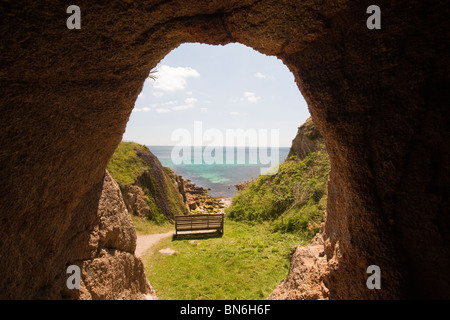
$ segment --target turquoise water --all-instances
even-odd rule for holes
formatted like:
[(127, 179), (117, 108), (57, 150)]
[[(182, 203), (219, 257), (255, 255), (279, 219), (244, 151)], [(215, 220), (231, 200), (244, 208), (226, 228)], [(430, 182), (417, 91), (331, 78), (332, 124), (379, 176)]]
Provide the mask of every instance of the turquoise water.
[[(210, 189), (210, 195), (217, 197), (232, 197), (236, 192), (235, 185), (256, 178), (264, 171), (284, 161), (289, 152), (289, 148), (278, 148), (278, 155), (267, 150), (249, 147), (238, 147), (230, 149), (224, 148), (215, 149), (216, 152), (204, 148), (191, 148), (190, 153), (176, 152), (172, 155), (173, 150), (175, 150), (173, 146), (148, 146), (151, 151), (160, 161), (162, 165), (170, 168), (185, 179), (189, 179), (193, 183), (206, 189)], [(178, 164), (182, 157), (185, 161)], [(216, 160), (212, 163), (208, 160)]]

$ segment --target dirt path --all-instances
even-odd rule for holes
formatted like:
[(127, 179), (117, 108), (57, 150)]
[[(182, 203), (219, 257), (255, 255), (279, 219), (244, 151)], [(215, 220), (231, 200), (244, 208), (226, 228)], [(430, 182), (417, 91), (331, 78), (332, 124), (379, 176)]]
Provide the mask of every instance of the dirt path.
[(140, 235), (137, 236), (137, 243), (135, 253), (136, 256), (141, 257), (150, 247), (154, 245), (159, 241), (165, 238), (172, 236), (174, 233), (174, 231), (168, 231), (170, 232), (160, 234)]
[[(170, 231), (165, 233), (159, 234), (141, 235), (137, 235), (137, 242), (136, 246), (135, 255), (139, 257), (143, 256), (148, 249), (154, 245), (159, 241), (165, 238), (172, 236), (174, 233), (174, 231)], [(221, 200), (223, 203), (225, 208), (231, 205), (231, 198), (222, 198)], [(223, 210), (222, 208), (220, 213), (224, 213), (224, 208)]]

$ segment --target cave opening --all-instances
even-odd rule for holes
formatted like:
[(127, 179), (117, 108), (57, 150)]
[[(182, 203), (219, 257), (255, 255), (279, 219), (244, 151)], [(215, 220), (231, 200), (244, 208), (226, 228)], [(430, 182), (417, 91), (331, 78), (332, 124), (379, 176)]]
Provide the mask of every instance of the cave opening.
[[(265, 160), (266, 170), (284, 161), (295, 137), (298, 129), (310, 116), (307, 105), (301, 94), (289, 69), (277, 57), (264, 55), (246, 46), (236, 43), (220, 46), (195, 43), (187, 43), (173, 50), (156, 66), (152, 75), (155, 79), (147, 78), (136, 101), (123, 136), (123, 141), (133, 141), (149, 146), (178, 148), (159, 157), (162, 162), (175, 170), (181, 164), (187, 165), (208, 164), (253, 165), (254, 170), (238, 179), (231, 180), (227, 187), (255, 178), (264, 171), (261, 161)], [(220, 182), (223, 177), (206, 175), (204, 180), (200, 175), (192, 176), (195, 182), (208, 188), (214, 185), (214, 181)], [(267, 147), (267, 152), (261, 152), (243, 157), (234, 153), (238, 147), (261, 149)], [(280, 155), (279, 159), (270, 158), (272, 148)], [(232, 192), (222, 194), (218, 191), (217, 196), (233, 195)], [(230, 157), (225, 153), (231, 146)], [(200, 151), (193, 147), (204, 147)], [(195, 158), (189, 160), (189, 155)]]
[[(262, 176), (277, 176), (279, 166), (290, 159), (300, 161), (293, 144), (300, 126), (308, 120), (308, 125), (312, 126), (308, 108), (289, 69), (277, 57), (264, 55), (246, 46), (236, 43), (219, 46), (196, 43), (186, 43), (173, 50), (158, 63), (146, 80), (136, 101), (125, 131), (122, 144), (137, 143), (148, 148), (158, 159), (163, 167), (181, 178), (183, 185), (182, 198), (189, 211), (181, 214), (224, 213), (239, 189)], [(265, 298), (287, 274), (287, 256), (295, 243), (307, 244), (322, 222), (326, 201), (318, 202), (322, 197), (326, 200), (326, 180), (328, 172), (322, 178), (319, 195), (311, 196), (317, 198), (317, 207), (309, 206), (315, 213), (291, 213), (302, 206), (293, 201), (307, 193), (299, 181), (301, 177), (287, 178), (289, 174), (307, 174), (298, 168), (283, 169), (281, 184), (289, 184), (289, 190), (285, 195), (274, 182), (269, 189), (259, 191), (266, 192), (264, 212), (258, 216), (258, 211), (264, 207), (248, 208), (251, 213), (243, 217), (237, 211), (230, 214), (232, 220), (253, 224), (262, 222), (266, 228), (279, 233), (288, 235), (273, 248), (274, 252), (291, 240), (290, 248), (284, 248), (284, 264), (271, 267), (285, 272), (269, 290), (265, 287), (240, 298)], [(145, 237), (145, 221), (163, 226), (166, 219), (173, 222), (173, 216), (180, 210), (161, 210), (169, 217), (163, 217), (158, 207), (158, 201), (151, 192), (171, 197), (170, 192), (157, 192), (158, 186), (142, 186), (142, 179), (137, 179), (149, 206), (144, 210), (136, 205), (138, 195), (128, 196), (132, 192), (129, 187), (120, 185), (129, 211), (134, 214), (133, 220), (138, 231), (138, 252), (144, 254), (139, 239)], [(319, 150), (325, 153), (323, 140), (321, 145), (311, 143), (300, 147), (307, 150), (302, 157)], [(311, 136), (311, 141), (317, 139), (318, 130), (309, 126), (308, 133), (302, 133), (302, 139)], [(192, 235), (187, 238), (201, 241), (206, 234)], [(108, 170), (114, 179), (117, 173), (116, 168), (110, 164)], [(243, 227), (232, 225), (232, 237), (238, 236), (236, 230)], [(219, 299), (233, 299), (237, 296), (214, 296)], [(157, 271), (160, 267), (142, 258)], [(167, 235), (167, 226), (157, 229)], [(206, 293), (194, 298), (201, 299), (208, 297)], [(149, 276), (150, 283), (161, 283)], [(169, 294), (165, 297), (172, 299), (181, 298)], [(269, 268), (265, 268), (264, 273), (275, 272)], [(268, 253), (261, 250), (260, 259)], [(310, 230), (300, 235), (301, 228)], [(256, 199), (256, 194), (249, 194), (250, 198)], [(186, 265), (182, 259), (177, 266)], [(219, 263), (226, 266), (228, 262), (223, 260)], [(242, 248), (235, 248), (237, 256)], [(218, 206), (211, 205), (216, 198)], [(174, 184), (181, 184), (178, 177)], [(216, 249), (217, 243), (212, 243), (212, 247)], [(225, 230), (228, 225), (226, 214)], [(276, 201), (270, 197), (280, 197)], [(200, 189), (201, 196), (196, 195)]]

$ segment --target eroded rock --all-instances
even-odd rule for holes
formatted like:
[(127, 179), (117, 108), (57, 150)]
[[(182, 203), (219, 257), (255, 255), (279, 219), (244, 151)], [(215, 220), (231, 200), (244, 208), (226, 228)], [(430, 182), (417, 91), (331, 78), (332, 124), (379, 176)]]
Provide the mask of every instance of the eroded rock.
[(78, 265), (81, 270), (81, 290), (70, 290), (61, 286), (63, 297), (69, 296), (73, 298), (82, 299), (143, 299), (156, 298), (155, 292), (146, 278), (142, 261), (134, 255), (136, 244), (136, 234), (133, 224), (123, 201), (121, 192), (118, 185), (106, 171), (98, 206), (98, 224), (94, 226), (89, 235), (90, 251), (84, 254), (90, 258), (67, 263)]

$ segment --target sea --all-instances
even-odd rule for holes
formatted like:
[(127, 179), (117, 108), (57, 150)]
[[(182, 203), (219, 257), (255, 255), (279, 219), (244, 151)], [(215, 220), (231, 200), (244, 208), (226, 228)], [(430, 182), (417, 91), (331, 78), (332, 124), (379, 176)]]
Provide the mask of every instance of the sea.
[(278, 164), (283, 163), (289, 152), (290, 148), (286, 147), (275, 148), (241, 147), (185, 147), (163, 146), (147, 146), (150, 150), (159, 160), (163, 166), (171, 168), (176, 174), (181, 175), (196, 185), (205, 189), (209, 189), (209, 194), (214, 197), (231, 197), (235, 195), (237, 191), (235, 185), (256, 179), (260, 174), (270, 174), (276, 172)]

